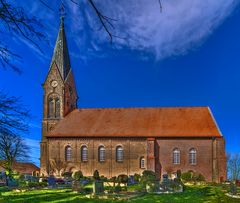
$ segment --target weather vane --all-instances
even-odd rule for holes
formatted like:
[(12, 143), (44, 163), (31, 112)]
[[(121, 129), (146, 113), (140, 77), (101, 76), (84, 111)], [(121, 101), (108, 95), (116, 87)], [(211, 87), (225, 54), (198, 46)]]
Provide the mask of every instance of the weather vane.
[(65, 8), (63, 0), (61, 2), (61, 4), (59, 9), (60, 15), (61, 16), (59, 17), (64, 18), (66, 13), (65, 11)]

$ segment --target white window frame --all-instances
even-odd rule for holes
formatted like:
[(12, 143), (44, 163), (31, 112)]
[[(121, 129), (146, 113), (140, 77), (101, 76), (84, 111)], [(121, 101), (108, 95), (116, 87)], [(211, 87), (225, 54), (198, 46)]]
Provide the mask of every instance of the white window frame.
[(83, 162), (87, 162), (88, 160), (88, 147), (85, 145), (84, 144), (81, 148), (81, 161)]
[(66, 146), (65, 151), (65, 160), (67, 161), (71, 161), (72, 157), (72, 150), (71, 146)]
[(180, 164), (181, 162), (181, 153), (179, 149), (177, 148), (176, 147), (173, 151), (173, 164)]
[(122, 146), (117, 146), (116, 149), (116, 161), (119, 162), (123, 162), (123, 155), (124, 151)]
[(106, 151), (104, 146), (100, 146), (98, 151), (99, 161), (100, 162), (105, 162), (106, 158)]
[(197, 163), (197, 150), (195, 148), (191, 148), (189, 151), (189, 164), (192, 165), (196, 165)]
[(145, 159), (146, 158), (142, 157), (140, 159), (140, 167), (141, 169), (145, 169)]

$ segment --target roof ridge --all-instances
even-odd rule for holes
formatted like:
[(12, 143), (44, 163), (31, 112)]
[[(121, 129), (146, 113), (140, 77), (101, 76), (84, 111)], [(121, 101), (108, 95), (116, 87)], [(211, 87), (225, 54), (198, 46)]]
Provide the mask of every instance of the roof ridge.
[(151, 108), (154, 109), (152, 108), (159, 109), (169, 109), (173, 108), (172, 109), (184, 108), (188, 109), (186, 108), (206, 108), (206, 109), (210, 107), (208, 106), (172, 106), (174, 107), (168, 106), (147, 106), (143, 107), (86, 107), (75, 109), (76, 110), (81, 110), (96, 109), (147, 109)]

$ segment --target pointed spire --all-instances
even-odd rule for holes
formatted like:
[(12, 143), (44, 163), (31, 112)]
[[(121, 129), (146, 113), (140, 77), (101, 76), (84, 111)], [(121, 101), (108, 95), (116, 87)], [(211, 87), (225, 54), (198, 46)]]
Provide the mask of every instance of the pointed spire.
[(53, 55), (51, 65), (55, 62), (58, 68), (63, 79), (64, 80), (65, 80), (71, 68), (69, 55), (66, 37), (64, 26), (64, 19), (65, 11), (63, 3), (62, 4), (60, 8), (60, 26), (58, 35), (57, 40), (55, 46)]

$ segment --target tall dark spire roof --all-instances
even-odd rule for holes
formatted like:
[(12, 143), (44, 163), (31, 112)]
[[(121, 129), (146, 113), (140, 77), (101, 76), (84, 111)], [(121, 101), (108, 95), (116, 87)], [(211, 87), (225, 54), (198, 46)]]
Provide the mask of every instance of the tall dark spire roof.
[(65, 80), (71, 68), (69, 54), (68, 49), (66, 36), (64, 26), (64, 18), (65, 17), (61, 16), (60, 21), (60, 26), (58, 35), (52, 59), (51, 65), (55, 62), (63, 79), (64, 80)]

